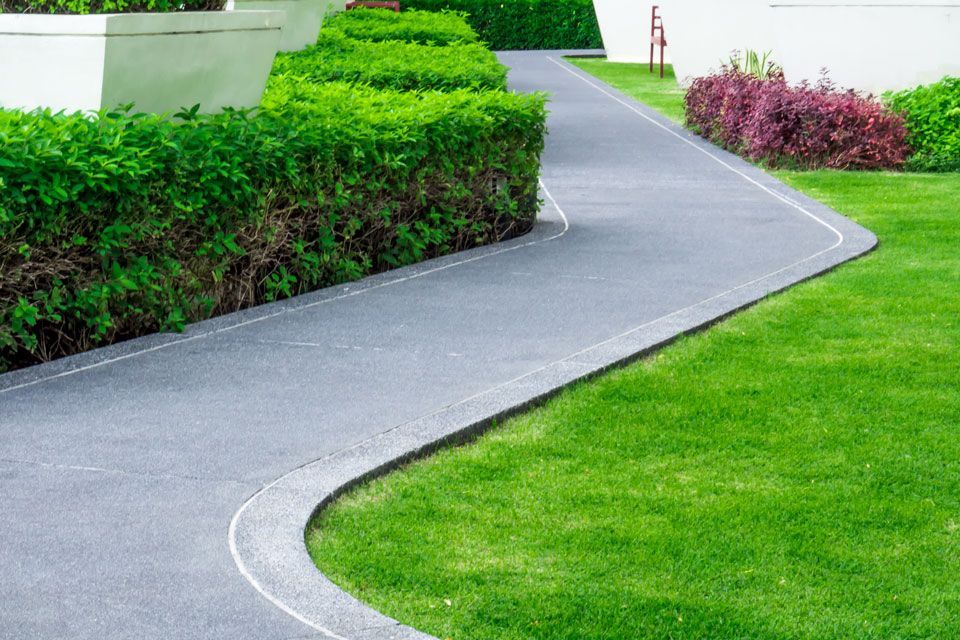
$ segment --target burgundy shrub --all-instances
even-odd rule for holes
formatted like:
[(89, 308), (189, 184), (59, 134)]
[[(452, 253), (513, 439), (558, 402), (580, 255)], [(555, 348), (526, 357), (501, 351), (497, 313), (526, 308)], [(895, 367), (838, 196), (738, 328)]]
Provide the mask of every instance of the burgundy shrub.
[(686, 95), (686, 118), (688, 126), (704, 137), (721, 146), (736, 152), (740, 152), (743, 138), (743, 130), (747, 126), (751, 114), (764, 89), (764, 84), (783, 83), (782, 76), (765, 81), (748, 74), (729, 69), (723, 73), (697, 78), (693, 81)]
[(728, 69), (721, 73), (694, 80), (686, 97), (686, 115), (688, 126), (701, 135), (722, 147), (769, 166), (809, 169), (823, 168), (846, 169), (895, 169), (902, 166), (911, 151), (906, 141), (907, 134), (902, 117), (869, 96), (835, 90), (829, 83), (791, 87), (779, 76), (764, 80)]

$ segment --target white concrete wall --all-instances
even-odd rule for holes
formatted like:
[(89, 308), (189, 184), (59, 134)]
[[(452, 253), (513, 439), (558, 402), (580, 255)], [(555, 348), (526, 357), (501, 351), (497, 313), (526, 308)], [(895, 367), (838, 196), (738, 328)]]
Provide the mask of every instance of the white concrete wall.
[[(648, 63), (650, 58), (650, 32), (651, 10), (655, 2), (645, 4), (641, 1), (621, 0), (594, 0), (593, 4), (596, 13), (607, 58), (610, 62), (629, 63)], [(671, 49), (669, 45), (664, 51), (664, 63), (671, 63)], [(660, 50), (657, 46), (654, 51), (654, 62), (659, 62)]]
[(855, 2), (839, 0), (808, 0), (804, 2), (773, 2), (771, 6), (776, 42), (775, 56), (783, 66), (788, 80), (795, 83), (802, 80), (817, 81), (822, 68), (827, 68), (829, 78), (838, 86), (876, 93), (907, 88), (937, 81), (946, 75), (960, 76), (960, 1), (924, 0), (917, 2), (902, 0), (872, 0)]
[(734, 50), (744, 51), (750, 49), (761, 52), (772, 50), (774, 60), (778, 59), (777, 43), (773, 33), (771, 13), (768, 0), (660, 0), (660, 6), (674, 70), (679, 81), (686, 86), (693, 78), (706, 75), (719, 69), (730, 57)]
[(280, 43), (280, 51), (298, 51), (316, 43), (326, 13), (336, 10), (337, 5), (327, 0), (228, 0), (225, 10), (260, 10), (283, 11), (286, 15)]
[(238, 11), (159, 14), (53, 15), (0, 14), (0, 107), (30, 109), (46, 107), (65, 111), (94, 110), (133, 102), (138, 112), (171, 112), (199, 103), (204, 112), (216, 112), (225, 107), (258, 107), (279, 43), (284, 14), (279, 12), (242, 12)]
[[(613, 62), (649, 62), (649, 48), (651, 9), (654, 3), (647, 4), (639, 0), (595, 0), (593, 2), (599, 25), (607, 59)], [(658, 51), (655, 55), (660, 56)]]

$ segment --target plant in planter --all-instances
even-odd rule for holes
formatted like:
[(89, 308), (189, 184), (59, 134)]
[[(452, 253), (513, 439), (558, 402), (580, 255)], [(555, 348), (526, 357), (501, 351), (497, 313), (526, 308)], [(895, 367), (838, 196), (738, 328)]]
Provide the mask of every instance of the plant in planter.
[(225, 0), (184, 0), (180, 2), (172, 2), (168, 0), (135, 0), (131, 2), (120, 0), (0, 0), (0, 13), (57, 14), (73, 14), (78, 15), (120, 13), (158, 13), (175, 12), (218, 11), (223, 9)]
[(0, 99), (0, 107), (30, 110), (38, 108), (69, 111), (99, 110), (133, 103), (135, 111), (163, 113), (195, 105), (203, 112), (217, 112), (226, 107), (249, 108), (258, 106), (278, 47), (285, 18), (283, 12), (259, 11), (220, 12), (222, 0), (188, 0), (176, 4), (168, 0), (144, 0), (129, 3), (113, 0), (0, 0)]

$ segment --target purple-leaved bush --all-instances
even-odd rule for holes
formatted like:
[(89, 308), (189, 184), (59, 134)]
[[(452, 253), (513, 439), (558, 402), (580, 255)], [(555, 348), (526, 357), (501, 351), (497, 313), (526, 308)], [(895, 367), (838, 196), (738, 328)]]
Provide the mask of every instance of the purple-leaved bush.
[(815, 85), (790, 86), (780, 74), (763, 79), (728, 68), (717, 74), (695, 79), (686, 96), (686, 120), (689, 127), (712, 142), (752, 160), (769, 166), (806, 169), (826, 168), (841, 169), (899, 169), (911, 153), (903, 118), (872, 98), (852, 91), (838, 91), (826, 79)]

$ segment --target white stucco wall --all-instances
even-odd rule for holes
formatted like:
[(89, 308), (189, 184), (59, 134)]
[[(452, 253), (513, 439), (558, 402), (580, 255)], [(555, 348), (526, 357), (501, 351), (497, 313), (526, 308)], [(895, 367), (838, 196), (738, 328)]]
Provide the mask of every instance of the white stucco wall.
[(872, 0), (855, 2), (839, 0), (809, 0), (805, 2), (772, 2), (771, 9), (777, 46), (775, 53), (789, 81), (818, 80), (822, 68), (827, 68), (830, 79), (838, 86), (876, 93), (912, 87), (937, 81), (946, 75), (960, 76), (960, 2), (939, 0)]
[[(648, 63), (650, 58), (650, 41), (651, 9), (655, 2), (645, 3), (641, 0), (594, 0), (594, 6), (607, 58), (610, 62), (629, 63)], [(664, 51), (664, 62), (670, 64), (672, 48), (668, 46)], [(654, 62), (659, 62), (660, 50), (658, 46), (654, 51)], [(669, 32), (666, 36), (670, 45)]]
[[(594, 0), (594, 6), (607, 58), (613, 62), (649, 62), (649, 55), (651, 10), (653, 3), (647, 4), (638, 0)], [(659, 49), (655, 55), (659, 57)]]
[(54, 110), (93, 110), (133, 102), (138, 112), (171, 112), (199, 103), (204, 112), (214, 112), (226, 107), (254, 107), (259, 105), (279, 42), (285, 15), (281, 12), (247, 11), (156, 14), (65, 15), (0, 14), (0, 107), (28, 109), (48, 107)]
[(681, 84), (687, 85), (691, 79), (717, 70), (729, 59), (732, 52), (750, 49), (762, 52), (773, 50), (773, 58), (777, 58), (777, 44), (773, 33), (770, 0), (660, 0), (660, 5), (674, 70)]

